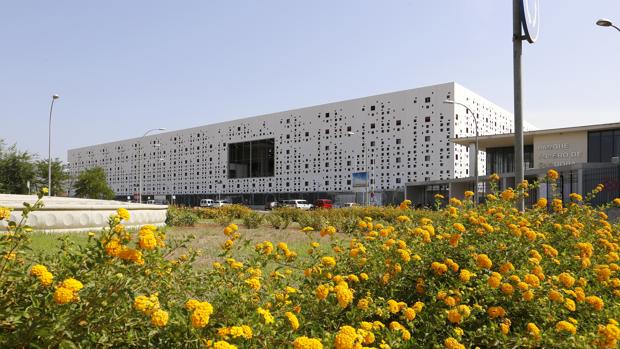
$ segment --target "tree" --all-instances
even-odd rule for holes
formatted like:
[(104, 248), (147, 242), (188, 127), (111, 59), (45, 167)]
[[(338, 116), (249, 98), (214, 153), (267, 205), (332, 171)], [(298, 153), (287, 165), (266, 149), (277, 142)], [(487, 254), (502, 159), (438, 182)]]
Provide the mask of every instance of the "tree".
[(35, 167), (33, 161), (33, 155), (25, 151), (21, 151), (17, 149), (16, 145), (12, 145), (5, 150), (2, 143), (0, 149), (0, 192), (15, 194), (28, 194), (28, 190), (27, 182), (34, 183), (35, 175)]
[(100, 199), (113, 199), (115, 195), (112, 189), (108, 186), (105, 171), (100, 167), (94, 167), (84, 171), (79, 174), (77, 181), (75, 184), (75, 192), (77, 197)]
[[(65, 183), (69, 176), (65, 170), (65, 164), (57, 158), (52, 161), (52, 181), (50, 191), (52, 195), (58, 195), (65, 192)], [(48, 175), (49, 165), (48, 160), (40, 160), (35, 163), (36, 173), (35, 181), (37, 189), (49, 186), (48, 179)]]

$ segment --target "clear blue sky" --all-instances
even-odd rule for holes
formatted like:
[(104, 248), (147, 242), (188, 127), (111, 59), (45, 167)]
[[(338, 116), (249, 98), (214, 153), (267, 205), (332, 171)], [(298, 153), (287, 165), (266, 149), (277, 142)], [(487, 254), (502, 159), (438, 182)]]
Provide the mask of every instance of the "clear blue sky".
[[(66, 159), (66, 149), (138, 136), (148, 128), (163, 127), (171, 130), (455, 80), (507, 109), (512, 110), (512, 81), (511, 0), (383, 1), (351, 0), (275, 1), (203, 1), (56, 1), (4, 1), (0, 6), (0, 139), (47, 157), (47, 121), (50, 97), (54, 92), (62, 95), (54, 110), (53, 155)], [(524, 46), (524, 107), (526, 120), (542, 128), (620, 121), (618, 87), (620, 76), (620, 32), (593, 24), (600, 16), (620, 21), (620, 2), (616, 0), (578, 1), (542, 1), (542, 29), (538, 43)]]

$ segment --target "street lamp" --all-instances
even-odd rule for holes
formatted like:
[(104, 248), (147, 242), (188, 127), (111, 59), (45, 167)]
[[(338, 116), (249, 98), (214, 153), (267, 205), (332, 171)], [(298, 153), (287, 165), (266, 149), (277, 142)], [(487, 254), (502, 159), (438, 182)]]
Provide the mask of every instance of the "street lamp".
[[(368, 153), (366, 147), (366, 142), (362, 142), (363, 149), (364, 155), (365, 153), (364, 165), (366, 173), (367, 179), (366, 191), (364, 197), (364, 205), (368, 205), (368, 198), (370, 182), (370, 178), (368, 168)], [(356, 133), (351, 131), (349, 131), (346, 133), (350, 136), (356, 135)]]
[(55, 94), (53, 96), (52, 94), (52, 99), (50, 107), (49, 119), (48, 134), (48, 196), (51, 196), (52, 191), (51, 180), (51, 169), (52, 165), (51, 158), (51, 126), (52, 116), (54, 101), (57, 99), (59, 99), (59, 95)]
[(465, 108), (467, 112), (471, 113), (473, 117), (475, 126), (475, 149), (474, 160), (475, 164), (474, 169), (475, 184), (474, 197), (474, 204), (477, 205), (478, 201), (479, 182), (478, 175), (478, 154), (479, 150), (478, 137), (479, 136), (478, 131), (478, 126), (476, 114), (466, 105), (462, 103), (450, 100), (445, 100), (444, 103), (447, 104), (459, 105)]
[(146, 131), (143, 135), (140, 140), (139, 157), (139, 203), (142, 203), (142, 185), (143, 187), (142, 179), (143, 175), (142, 160), (142, 143), (144, 138), (150, 133), (156, 131), (164, 131), (167, 129), (163, 128), (154, 128), (156, 129), (151, 129)]
[(602, 19), (597, 20), (596, 24), (599, 26), (604, 27), (612, 27), (619, 31), (620, 31), (620, 28), (615, 25), (608, 19), (606, 19), (602, 18)]

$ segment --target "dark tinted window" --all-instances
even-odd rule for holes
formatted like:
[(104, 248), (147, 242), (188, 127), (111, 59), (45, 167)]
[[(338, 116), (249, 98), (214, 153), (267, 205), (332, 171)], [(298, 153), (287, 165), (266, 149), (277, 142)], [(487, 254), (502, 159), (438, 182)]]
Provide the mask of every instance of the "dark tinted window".
[(228, 144), (228, 178), (235, 178), (262, 177), (270, 177), (274, 176), (274, 164), (275, 160), (274, 151), (274, 138), (254, 141)]

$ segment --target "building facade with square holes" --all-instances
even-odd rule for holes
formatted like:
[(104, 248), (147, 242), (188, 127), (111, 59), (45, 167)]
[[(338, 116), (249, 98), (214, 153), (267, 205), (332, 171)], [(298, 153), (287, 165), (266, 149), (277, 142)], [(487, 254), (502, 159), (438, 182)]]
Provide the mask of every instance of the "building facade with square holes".
[[(143, 200), (153, 199), (196, 206), (202, 198), (224, 199), (258, 206), (273, 200), (330, 198), (337, 202), (367, 202), (377, 204), (395, 203), (403, 199), (405, 183), (466, 177), (470, 176), (470, 147), (451, 142), (453, 138), (474, 136), (475, 132), (473, 117), (461, 106), (443, 103), (447, 99), (466, 104), (478, 117), (479, 133), (484, 135), (514, 132), (512, 114), (457, 83), (446, 83), (247, 118), (74, 149), (68, 151), (69, 169), (74, 176), (86, 169), (97, 166), (105, 170), (109, 184), (119, 199), (136, 198), (139, 185), (140, 152), (143, 171)], [(366, 187), (353, 186), (352, 173), (367, 172)], [(485, 153), (480, 153), (480, 174), (485, 172)]]

